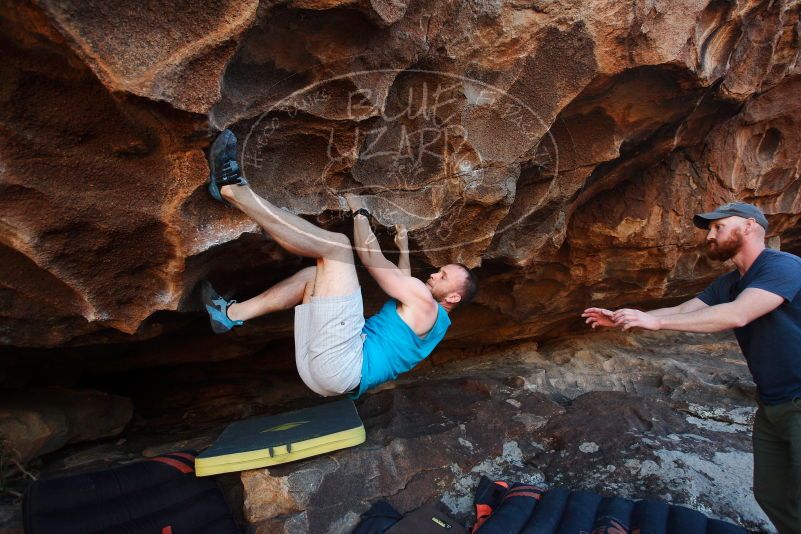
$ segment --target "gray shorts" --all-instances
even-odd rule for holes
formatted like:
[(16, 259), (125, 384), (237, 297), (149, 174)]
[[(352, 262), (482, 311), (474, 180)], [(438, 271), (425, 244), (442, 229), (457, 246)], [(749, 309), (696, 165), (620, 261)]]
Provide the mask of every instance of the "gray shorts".
[(322, 396), (335, 396), (357, 388), (361, 380), (363, 339), (362, 328), (365, 324), (361, 287), (348, 296), (321, 297), (312, 297), (309, 303), (295, 306), (294, 331), (297, 369), (303, 381), (311, 389)]

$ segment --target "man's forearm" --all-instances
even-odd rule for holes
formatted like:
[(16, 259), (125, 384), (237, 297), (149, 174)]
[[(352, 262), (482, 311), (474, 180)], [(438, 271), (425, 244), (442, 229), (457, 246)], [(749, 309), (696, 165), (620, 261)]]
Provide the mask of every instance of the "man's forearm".
[[(745, 319), (741, 318), (730, 302), (686, 313), (680, 313), (657, 316), (660, 324), (660, 329), (704, 333), (717, 332), (746, 325)], [(653, 316), (653, 311), (647, 313)]]
[(398, 263), (398, 267), (405, 275), (411, 276), (411, 270), (409, 256), (408, 252), (404, 253), (401, 253)]
[(364, 265), (368, 267), (379, 258), (385, 259), (378, 244), (378, 241), (373, 232), (368, 219), (361, 215), (354, 216), (354, 245), (358, 255)]
[(398, 267), (405, 275), (411, 276), (411, 269), (410, 264), (409, 251), (407, 247), (401, 247), (400, 249), (398, 263)]
[(656, 310), (650, 310), (646, 313), (658, 317), (663, 317), (673, 315), (681, 314), (680, 306), (675, 306), (675, 307), (655, 309)]

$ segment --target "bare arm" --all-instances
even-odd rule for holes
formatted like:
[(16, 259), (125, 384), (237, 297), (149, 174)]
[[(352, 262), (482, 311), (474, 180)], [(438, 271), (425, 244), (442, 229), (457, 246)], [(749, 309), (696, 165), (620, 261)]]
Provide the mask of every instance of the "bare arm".
[[(617, 326), (614, 320), (615, 311), (607, 309), (594, 307), (585, 309), (582, 316), (587, 324), (594, 328), (599, 326), (604, 327), (613, 327)], [(705, 303), (696, 297), (675, 307), (664, 308), (648, 311), (647, 313), (652, 316), (659, 317), (692, 312), (707, 307)]]
[(782, 304), (784, 299), (780, 296), (765, 290), (754, 288), (746, 288), (735, 301), (702, 308), (691, 312), (657, 316), (637, 310), (626, 309), (615, 311), (612, 318), (615, 324), (625, 330), (636, 327), (652, 330), (674, 330), (690, 332), (716, 332), (728, 329), (741, 327), (770, 312)]
[(378, 244), (378, 240), (373, 232), (367, 217), (363, 215), (354, 215), (354, 246), (360, 259), (368, 270), (381, 268), (399, 270), (397, 266), (388, 260), (383, 254)]
[(651, 310), (647, 312), (648, 314), (659, 317), (688, 313), (708, 307), (703, 301), (696, 297), (677, 306), (673, 307), (656, 309), (657, 310)]
[[(355, 215), (354, 220), (354, 243), (358, 256), (369, 272), (383, 290), (389, 295), (405, 305), (413, 305), (418, 306), (423, 303), (436, 305), (431, 296), (430, 292), (423, 282), (406, 274), (397, 266), (386, 258), (380, 249), (367, 217), (363, 215)], [(356, 210), (364, 206), (358, 198), (350, 196), (346, 198), (350, 206)]]
[(411, 276), (410, 262), (408, 244), (408, 233), (406, 227), (400, 223), (394, 226), (396, 232), (394, 242), (399, 251), (398, 267), (402, 272), (408, 276)]

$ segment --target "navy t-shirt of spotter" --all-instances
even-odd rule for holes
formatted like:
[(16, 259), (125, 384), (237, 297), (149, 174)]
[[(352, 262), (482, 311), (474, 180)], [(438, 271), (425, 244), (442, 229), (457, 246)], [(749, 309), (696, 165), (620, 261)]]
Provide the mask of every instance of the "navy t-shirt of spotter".
[(761, 402), (766, 405), (775, 405), (791, 401), (796, 397), (801, 397), (801, 258), (791, 254), (770, 249), (765, 249), (741, 278), (737, 270), (719, 277), (697, 297), (709, 306), (734, 301), (746, 288), (758, 288), (780, 296), (785, 300), (778, 308), (752, 321), (744, 327), (734, 329), (737, 340), (744, 354), (756, 385)]

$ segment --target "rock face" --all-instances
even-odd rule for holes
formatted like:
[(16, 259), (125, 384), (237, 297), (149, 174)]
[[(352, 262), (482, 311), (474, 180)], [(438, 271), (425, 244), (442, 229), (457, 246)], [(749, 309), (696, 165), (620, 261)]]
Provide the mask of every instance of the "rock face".
[[(473, 520), (472, 497), (480, 476), (583, 489), (630, 498), (653, 497), (688, 506), (762, 532), (774, 532), (750, 493), (752, 462), (750, 434), (755, 405), (755, 388), (733, 336), (662, 333), (593, 333), (540, 344), (523, 340), (467, 357), (471, 349), (439, 350), (424, 367), (356, 401), (367, 431), (367, 442), (357, 447), (289, 464), (218, 477), (234, 512), (251, 533), (348, 533), (375, 499), (386, 499), (401, 512), (436, 502), (465, 524)], [(137, 413), (120, 437), (69, 446), (28, 463), (27, 471), (41, 478), (105, 468), (177, 450), (206, 448), (232, 420), (319, 404), (296, 376), (277, 366), (273, 353), (262, 357), (128, 371), (119, 385), (103, 379), (105, 386), (131, 396)], [(21, 527), (20, 502), (0, 498), (0, 529)], [(9, 488), (21, 494), (31, 479), (22, 475), (6, 478)]]
[(57, 388), (50, 388), (20, 392), (11, 390), (3, 392), (0, 402), (0, 442), (4, 456), (23, 464), (36, 457), (58, 449), (68, 444), (115, 436), (121, 433), (132, 417), (133, 409), (130, 399), (91, 390), (75, 391)]
[[(363, 194), (382, 225), (401, 222), (409, 226), (418, 274), (452, 260), (482, 267), (480, 299), (456, 321), (449, 342), (463, 344), (540, 337), (566, 324), (590, 301), (614, 305), (690, 297), (722, 268), (703, 259), (690, 214), (734, 198), (755, 202), (764, 209), (783, 248), (801, 253), (799, 173), (801, 68), (798, 1), (548, 2), (330, 0), (162, 2), (70, 2), (10, 0), (0, 14), (0, 222), (0, 343), (7, 347), (60, 347), (137, 340), (158, 336), (197, 317), (196, 281), (208, 276), (226, 291), (249, 295), (298, 268), (298, 260), (259, 237), (254, 223), (209, 201), (203, 187), (208, 171), (204, 153), (216, 131), (229, 126), (240, 136), (243, 168), (259, 193), (330, 228), (344, 231), (337, 194), (347, 191)], [(268, 335), (284, 337), (291, 322), (284, 318)], [(188, 358), (208, 359), (201, 351)]]
[(384, 498), (403, 513), (436, 502), (465, 524), (473, 521), (472, 496), (480, 476), (550, 486), (562, 486), (637, 499), (649, 497), (686, 505), (759, 531), (772, 529), (750, 492), (752, 461), (750, 435), (754, 409), (748, 375), (734, 343), (697, 336), (652, 336), (634, 337), (604, 337), (602, 345), (587, 339), (568, 340), (537, 350), (525, 343), (481, 359), (455, 362), (365, 397), (357, 406), (369, 435), (365, 444), (317, 458), (242, 473), (245, 519), (256, 533), (348, 533), (358, 523), (359, 517), (375, 500)]
[[(131, 419), (131, 403), (123, 396), (62, 389), (33, 389), (41, 384), (83, 388), (88, 383), (135, 398), (138, 415), (122, 439), (98, 444), (107, 464), (175, 448), (205, 446), (224, 422), (310, 399), (298, 380), (281, 387), (291, 374), (291, 312), (255, 321), (228, 336), (211, 338), (198, 302), (198, 282), (207, 277), (226, 295), (245, 299), (307, 264), (262, 235), (253, 221), (210, 200), (204, 186), (208, 172), (205, 152), (218, 130), (230, 128), (239, 136), (241, 166), (257, 193), (331, 230), (351, 233), (339, 196), (361, 194), (380, 225), (408, 225), (416, 276), (453, 260), (477, 267), (482, 287), (476, 303), (459, 312), (443, 348), (418, 373), (359, 402), (370, 435), (366, 445), (331, 456), (243, 475), (245, 518), (257, 532), (346, 532), (371, 501), (384, 496), (404, 512), (438, 497), (459, 519), (468, 519), (471, 493), (479, 475), (577, 487), (630, 497), (654, 496), (684, 503), (756, 529), (770, 529), (750, 495), (750, 426), (753, 386), (733, 344), (685, 338), (635, 337), (576, 339), (536, 347), (536, 343), (582, 327), (577, 314), (589, 304), (651, 306), (690, 298), (726, 267), (706, 260), (691, 214), (734, 199), (757, 203), (769, 217), (771, 244), (801, 254), (801, 1), (635, 0), (496, 1), (428, 0), (144, 0), (7, 0), (0, 17), (0, 385), (31, 388), (0, 399), (0, 433), (23, 461), (75, 442), (117, 435)], [(466, 360), (492, 344), (516, 342), (503, 359)], [(385, 298), (362, 271), (368, 313)], [(98, 459), (88, 447), (66, 459), (63, 465), (85, 467)], [(169, 365), (155, 376), (107, 373)], [(390, 232), (379, 230), (382, 247), (392, 252)], [(686, 349), (661, 351), (678, 339)], [(230, 369), (220, 360), (237, 360), (242, 367)], [(599, 348), (598, 343), (622, 344), (622, 349)]]

